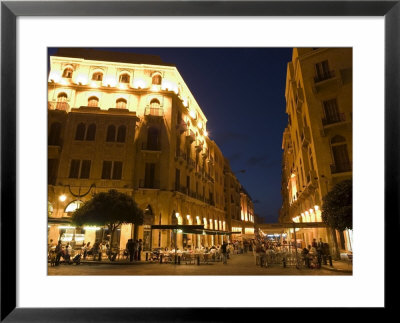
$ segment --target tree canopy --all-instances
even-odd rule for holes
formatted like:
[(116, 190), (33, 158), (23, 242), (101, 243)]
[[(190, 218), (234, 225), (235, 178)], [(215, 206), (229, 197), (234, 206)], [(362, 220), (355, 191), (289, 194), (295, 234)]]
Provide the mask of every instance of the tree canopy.
[(322, 220), (329, 226), (337, 230), (342, 231), (346, 229), (352, 229), (352, 180), (345, 180), (335, 185), (333, 189), (323, 198), (322, 215)]
[(81, 207), (75, 211), (72, 217), (72, 222), (79, 226), (86, 225), (108, 226), (109, 229), (113, 231), (123, 223), (132, 223), (136, 225), (140, 225), (143, 224), (143, 211), (139, 208), (134, 200), (129, 196), (123, 193), (121, 193), (115, 190), (111, 190), (108, 192), (101, 192), (94, 195), (92, 199), (88, 201)]

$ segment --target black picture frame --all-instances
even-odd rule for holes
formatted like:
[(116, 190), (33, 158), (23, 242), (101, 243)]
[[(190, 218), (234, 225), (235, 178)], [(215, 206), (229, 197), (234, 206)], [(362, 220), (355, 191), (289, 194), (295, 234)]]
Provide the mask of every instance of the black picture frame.
[[(397, 243), (390, 243), (390, 239), (399, 233), (399, 178), (400, 152), (399, 148), (400, 68), (400, 1), (264, 1), (100, 1), (95, 4), (91, 1), (2, 1), (1, 6), (1, 289), (1, 321), (10, 322), (75, 322), (94, 321), (105, 322), (152, 321), (156, 322), (167, 321), (183, 322), (190, 321), (237, 321), (239, 311), (243, 313), (243, 309), (217, 308), (168, 308), (77, 308), (72, 311), (68, 308), (16, 308), (16, 275), (16, 164), (17, 160), (16, 151), (16, 19), (20, 16), (383, 16), (385, 20), (385, 249), (385, 309), (391, 309), (394, 305), (387, 294), (388, 286), (397, 286), (398, 275), (389, 275), (389, 269), (394, 267), (387, 255), (398, 254)], [(265, 315), (265, 309), (251, 308), (253, 318)], [(326, 315), (331, 311), (327, 310)]]

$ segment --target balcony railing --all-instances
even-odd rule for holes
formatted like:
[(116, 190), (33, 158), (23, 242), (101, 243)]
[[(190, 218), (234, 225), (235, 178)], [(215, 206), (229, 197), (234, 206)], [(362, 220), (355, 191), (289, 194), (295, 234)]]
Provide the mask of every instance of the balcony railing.
[(346, 172), (350, 172), (352, 169), (351, 164), (349, 163), (340, 163), (342, 164), (330, 165), (331, 173), (332, 174), (334, 174)]
[(345, 121), (345, 114), (343, 113), (337, 113), (337, 114), (328, 118), (323, 118), (322, 121), (323, 126), (329, 125)]
[(186, 137), (191, 143), (195, 141), (195, 134), (192, 130), (188, 130), (186, 133)]
[(163, 114), (163, 110), (162, 108), (146, 107), (145, 110), (145, 116), (154, 116), (161, 117), (165, 114)]
[(187, 166), (192, 169), (194, 169), (196, 164), (195, 165), (195, 161), (191, 158), (187, 158), (186, 161), (187, 159)]
[(308, 145), (311, 142), (310, 129), (308, 126), (305, 126), (301, 134), (301, 141), (303, 145), (304, 146)]
[(177, 130), (182, 134), (183, 132), (187, 131), (187, 125), (182, 119), (176, 126)]
[(175, 153), (175, 157), (176, 159), (180, 158), (184, 160), (188, 159), (187, 158), (186, 155), (183, 151), (179, 150), (176, 150)]
[(326, 71), (323, 73), (314, 77), (314, 82), (317, 83), (330, 79), (335, 77), (335, 73), (332, 69), (332, 71)]
[(148, 180), (146, 181), (145, 179), (141, 179), (140, 181), (139, 179), (139, 188), (157, 189), (161, 188), (160, 187), (160, 182), (156, 180), (150, 181), (152, 180)]
[(154, 144), (142, 142), (142, 150), (151, 151), (161, 151), (161, 145), (159, 144)]

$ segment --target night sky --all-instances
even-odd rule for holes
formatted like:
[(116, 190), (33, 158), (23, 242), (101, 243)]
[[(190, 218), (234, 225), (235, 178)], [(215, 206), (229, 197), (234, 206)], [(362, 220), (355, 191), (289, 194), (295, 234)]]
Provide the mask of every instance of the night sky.
[[(102, 49), (147, 54), (159, 55), (165, 63), (174, 63), (206, 116), (208, 136), (217, 143), (225, 157), (229, 159), (232, 170), (255, 202), (255, 213), (261, 216), (264, 222), (277, 222), (281, 201), (280, 189), (281, 181), (282, 134), (287, 123), (287, 116), (285, 112), (285, 84), (287, 63), (291, 60), (292, 48), (179, 48), (134, 48)], [(55, 49), (49, 49), (49, 55), (55, 54)], [(244, 173), (238, 172), (245, 169)]]

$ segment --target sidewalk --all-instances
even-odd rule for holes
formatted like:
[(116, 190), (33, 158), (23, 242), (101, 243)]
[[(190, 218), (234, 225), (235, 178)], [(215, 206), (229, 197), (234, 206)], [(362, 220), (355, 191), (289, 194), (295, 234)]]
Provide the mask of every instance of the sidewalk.
[(329, 270), (335, 271), (352, 273), (353, 269), (352, 263), (342, 260), (332, 260), (332, 267), (328, 265), (322, 265), (322, 268)]

